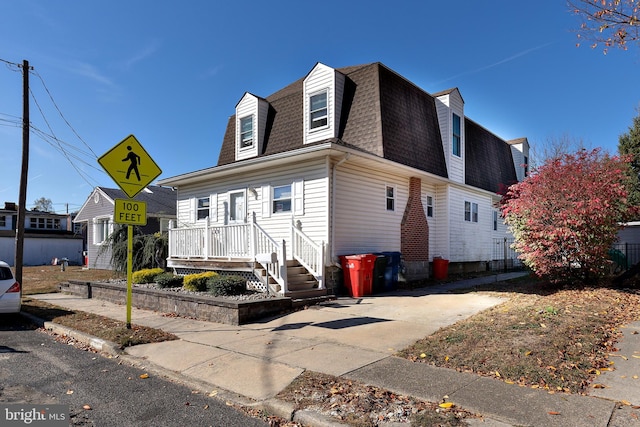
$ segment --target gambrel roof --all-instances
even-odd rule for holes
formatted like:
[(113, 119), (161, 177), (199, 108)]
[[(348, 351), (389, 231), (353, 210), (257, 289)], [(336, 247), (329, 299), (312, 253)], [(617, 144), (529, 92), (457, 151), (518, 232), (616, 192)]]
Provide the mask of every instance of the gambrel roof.
[[(345, 76), (345, 81), (338, 138), (313, 143), (309, 145), (329, 142), (364, 151), (444, 178), (448, 177), (447, 168), (438, 119), (435, 97), (423, 90), (381, 63), (375, 63), (335, 69)], [(517, 180), (509, 145), (503, 140), (465, 117), (465, 180), (467, 184), (493, 192), (497, 191), (500, 184), (508, 184)], [(303, 118), (304, 110), (303, 77), (271, 95), (265, 98), (269, 104), (265, 139), (262, 151), (257, 156), (266, 156), (303, 148)], [(230, 117), (224, 137), (218, 161), (218, 167), (236, 162), (235, 153), (236, 124), (235, 115)]]

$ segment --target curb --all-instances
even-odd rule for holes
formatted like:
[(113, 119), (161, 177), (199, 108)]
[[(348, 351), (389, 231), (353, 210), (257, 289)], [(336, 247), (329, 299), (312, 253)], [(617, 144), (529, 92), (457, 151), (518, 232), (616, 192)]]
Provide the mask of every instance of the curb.
[(315, 427), (341, 427), (345, 425), (335, 421), (330, 417), (307, 409), (296, 410), (294, 404), (275, 398), (257, 402), (232, 392), (189, 378), (140, 358), (129, 355), (115, 343), (97, 338), (69, 327), (44, 320), (27, 312), (20, 312), (21, 315), (37, 325), (58, 335), (65, 335), (85, 344), (97, 351), (119, 359), (134, 367), (147, 371), (176, 383), (198, 390), (202, 393), (208, 394), (215, 392), (211, 397), (222, 401), (228, 401), (236, 405), (262, 409), (268, 413), (289, 421), (293, 421), (305, 425), (311, 425)]

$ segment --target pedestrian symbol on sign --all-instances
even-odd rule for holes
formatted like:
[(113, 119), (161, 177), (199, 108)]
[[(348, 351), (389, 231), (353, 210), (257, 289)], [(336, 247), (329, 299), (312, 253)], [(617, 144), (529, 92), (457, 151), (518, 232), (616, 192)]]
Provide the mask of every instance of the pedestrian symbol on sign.
[(140, 163), (140, 156), (133, 152), (131, 146), (127, 146), (128, 154), (126, 158), (122, 160), (123, 162), (130, 161), (130, 165), (127, 171), (126, 175), (126, 179), (129, 180), (131, 172), (134, 171), (136, 175), (138, 181), (140, 181), (140, 174), (138, 170), (138, 166)]

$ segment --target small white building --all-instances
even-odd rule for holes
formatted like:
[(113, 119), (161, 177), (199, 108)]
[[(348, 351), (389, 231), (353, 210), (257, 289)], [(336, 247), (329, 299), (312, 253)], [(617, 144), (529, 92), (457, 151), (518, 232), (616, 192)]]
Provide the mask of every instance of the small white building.
[(496, 207), (500, 185), (509, 185), (524, 177), (529, 145), (524, 137), (511, 145), (465, 116), (463, 97), (457, 88), (431, 95), (380, 63), (334, 69), (318, 62), (306, 76), (265, 98), (245, 92), (228, 122), (217, 166), (161, 180), (158, 184), (177, 188), (177, 223), (169, 231), (170, 243), (168, 265), (181, 272), (205, 269), (240, 272), (256, 279), (257, 285), (287, 295), (307, 295), (335, 290), (341, 276), (340, 255), (400, 251), (408, 280), (428, 277), (434, 256), (450, 260), (450, 272), (459, 269), (485, 270), (494, 257), (495, 245), (509, 235)]
[[(80, 229), (75, 229), (72, 224), (72, 216), (68, 214), (59, 214), (34, 210), (25, 212), (25, 230), (23, 252), (23, 266), (33, 266), (50, 264), (53, 260), (67, 258), (70, 264), (81, 265), (82, 261), (83, 239)], [(16, 235), (18, 216), (18, 206), (14, 203), (6, 202), (4, 209), (0, 209), (0, 259), (13, 266), (15, 262)]]

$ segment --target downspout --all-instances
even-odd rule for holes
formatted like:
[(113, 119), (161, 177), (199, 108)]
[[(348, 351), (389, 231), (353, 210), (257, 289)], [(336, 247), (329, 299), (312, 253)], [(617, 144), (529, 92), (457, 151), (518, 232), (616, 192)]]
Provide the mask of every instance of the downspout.
[(332, 172), (332, 176), (331, 207), (331, 216), (330, 220), (331, 234), (331, 248), (330, 259), (332, 263), (335, 257), (335, 204), (336, 182), (336, 174), (337, 168), (349, 159), (351, 153), (346, 153), (344, 157), (333, 166)]

